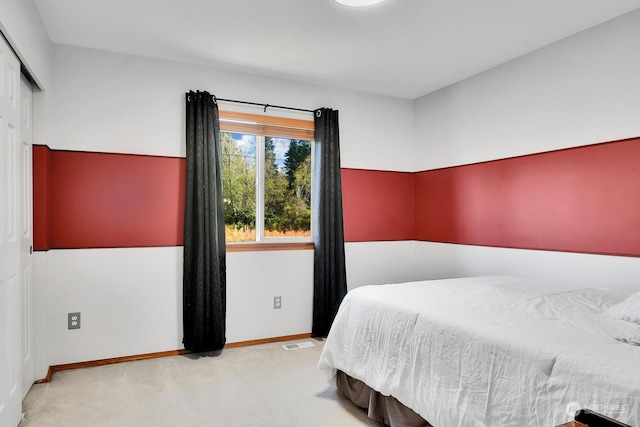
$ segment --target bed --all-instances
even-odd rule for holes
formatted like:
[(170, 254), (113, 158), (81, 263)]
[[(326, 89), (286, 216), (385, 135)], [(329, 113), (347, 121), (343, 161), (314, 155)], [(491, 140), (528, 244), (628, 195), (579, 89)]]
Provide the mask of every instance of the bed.
[(607, 288), (563, 289), (539, 281), (510, 277), (478, 277), (359, 287), (349, 292), (342, 303), (324, 345), (318, 366), (342, 382), (341, 390), (359, 384), (381, 396), (389, 396), (418, 415), (423, 422), (409, 425), (431, 425), (438, 427), (556, 426), (571, 420), (576, 408), (588, 408), (633, 426), (640, 426), (640, 345), (640, 321), (631, 311), (639, 316), (640, 293), (634, 297)]

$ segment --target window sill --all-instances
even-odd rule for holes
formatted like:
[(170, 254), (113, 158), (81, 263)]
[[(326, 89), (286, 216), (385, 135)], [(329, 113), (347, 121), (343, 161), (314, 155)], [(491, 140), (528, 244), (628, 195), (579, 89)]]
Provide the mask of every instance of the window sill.
[(313, 250), (314, 246), (313, 242), (243, 242), (241, 243), (227, 242), (226, 247), (226, 252), (243, 252), (266, 251), (298, 250)]

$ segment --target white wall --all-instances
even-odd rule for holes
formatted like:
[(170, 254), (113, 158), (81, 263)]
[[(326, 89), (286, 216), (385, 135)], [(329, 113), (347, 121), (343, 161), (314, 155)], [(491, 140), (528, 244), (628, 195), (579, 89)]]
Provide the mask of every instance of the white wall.
[(46, 33), (33, 0), (1, 0), (0, 5), (0, 28), (18, 54), (19, 58), (26, 67), (41, 89), (48, 90), (50, 81), (50, 54), (52, 46)]
[(544, 280), (574, 288), (597, 287), (613, 288), (628, 293), (640, 290), (640, 262), (639, 258), (529, 250), (486, 247), (426, 242), (416, 242), (415, 256), (419, 259), (431, 261), (416, 264), (421, 270), (415, 274), (425, 279), (434, 279), (452, 277), (499, 275), (509, 275), (529, 277)]
[(438, 270), (439, 277), (447, 277), (447, 272), (441, 271), (441, 266), (447, 265), (441, 261), (448, 261), (448, 257), (439, 257), (437, 253), (432, 253), (427, 257), (417, 258), (423, 242), (409, 241), (398, 241), (394, 242), (353, 242), (345, 244), (345, 250), (347, 269), (347, 281), (349, 290), (360, 286), (390, 283), (399, 283), (408, 281), (423, 280), (426, 271), (429, 278), (436, 278)]
[(496, 159), (640, 136), (640, 9), (512, 61), (416, 100), (415, 107), (417, 171)]
[[(304, 84), (226, 71), (85, 49), (56, 45), (53, 70), (55, 82), (50, 113), (50, 147), (57, 149), (180, 156), (184, 157), (184, 93), (189, 90), (206, 90), (218, 97), (312, 109), (322, 107), (328, 107), (340, 110), (341, 161), (343, 167), (403, 171), (413, 171), (413, 102), (408, 100)], [(238, 104), (220, 103), (220, 109), (239, 109)], [(262, 107), (247, 107), (249, 112), (262, 113)], [(303, 113), (295, 117), (313, 120), (312, 114)], [(271, 114), (288, 114), (276, 109), (266, 111)]]
[[(47, 104), (48, 144), (51, 149), (184, 156), (184, 93), (189, 90), (206, 90), (220, 97), (304, 108), (330, 107), (340, 111), (342, 167), (406, 171), (413, 170), (413, 101), (252, 76), (239, 73), (57, 45), (53, 57), (53, 83)], [(36, 255), (36, 316), (43, 333), (38, 335), (43, 351), (37, 361), (36, 376), (42, 377), (51, 365), (182, 348), (182, 265), (182, 248), (135, 248), (127, 249), (54, 250)], [(311, 332), (313, 251), (279, 251), (275, 252), (231, 253), (227, 254), (227, 343)], [(371, 245), (370, 256), (363, 258), (351, 250), (347, 255), (348, 272), (355, 285), (366, 284), (377, 272), (384, 273), (397, 264), (407, 264), (404, 253), (393, 249), (405, 246), (413, 253), (413, 243), (389, 242), (357, 245), (365, 251)], [(82, 329), (66, 330), (67, 312), (82, 312)], [(282, 310), (273, 310), (273, 296), (282, 296)], [(221, 103), (221, 108), (238, 109), (238, 105)], [(313, 119), (311, 115), (297, 115), (293, 117)], [(263, 112), (250, 106), (248, 112)], [(286, 113), (274, 110), (267, 113)]]
[[(425, 97), (415, 102), (206, 68), (64, 46), (54, 46), (51, 95), (46, 104), (47, 122), (46, 142), (54, 149), (184, 156), (184, 92), (193, 89), (207, 90), (221, 97), (305, 108), (330, 107), (340, 110), (342, 167), (403, 171), (413, 171), (468, 163), (640, 135), (640, 79), (640, 12), (635, 12)], [(142, 248), (126, 249), (53, 251), (36, 255), (36, 320), (43, 328), (36, 338), (48, 350), (38, 356), (36, 375), (42, 378), (48, 365), (180, 348), (181, 337), (180, 248)], [(350, 287), (388, 282), (482, 274), (521, 274), (594, 284), (609, 278), (624, 288), (632, 287), (638, 272), (638, 259), (410, 242), (347, 243), (347, 272)], [(228, 260), (228, 342), (308, 332), (311, 324), (312, 256), (308, 250), (294, 253), (230, 253)], [(82, 311), (84, 327), (79, 331), (66, 331), (66, 312)], [(284, 308), (279, 313), (271, 308), (273, 295), (282, 295)], [(124, 320), (137, 319), (133, 327)], [(293, 269), (285, 278), (281, 271)]]
[[(83, 249), (36, 252), (38, 295), (36, 315), (46, 324), (47, 334), (42, 338), (48, 351), (44, 374), (49, 365), (177, 349), (182, 347), (182, 247), (153, 248)], [(227, 311), (227, 343), (276, 336), (308, 333), (311, 329), (312, 279), (313, 251), (276, 251), (257, 253), (229, 253), (227, 259), (228, 268)], [(81, 330), (67, 330), (67, 313), (81, 311)], [(282, 310), (273, 310), (273, 299), (275, 295), (282, 296)]]
[[(419, 99), (415, 103), (416, 145), (417, 170), (432, 169), (640, 136), (640, 10), (638, 10)], [(627, 290), (640, 289), (640, 259), (604, 256), (424, 243), (416, 243), (417, 266), (439, 258), (442, 262), (433, 271), (429, 268), (423, 269), (425, 277), (442, 277), (443, 271), (452, 276), (516, 274), (594, 286), (612, 286)]]

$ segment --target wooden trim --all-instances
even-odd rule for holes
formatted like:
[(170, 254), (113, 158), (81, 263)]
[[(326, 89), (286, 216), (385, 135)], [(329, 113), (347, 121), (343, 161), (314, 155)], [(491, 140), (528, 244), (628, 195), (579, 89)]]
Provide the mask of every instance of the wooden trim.
[(79, 362), (67, 364), (55, 365), (51, 366), (50, 368), (54, 373), (69, 370), (115, 364), (134, 361), (145, 360), (178, 355), (189, 354), (190, 351), (182, 349), (180, 350), (175, 350), (160, 352), (135, 355), (103, 359), (83, 362)]
[(248, 122), (265, 125), (271, 125), (281, 127), (285, 127), (301, 129), (314, 130), (314, 121), (310, 120), (295, 119), (291, 118), (262, 115), (228, 111), (220, 110), (219, 115), (220, 119), (224, 119)]
[(221, 131), (226, 132), (246, 134), (267, 136), (285, 138), (304, 140), (310, 141), (314, 139), (314, 132), (309, 130), (289, 128), (256, 124), (252, 124), (231, 122), (225, 122), (221, 121)]
[(242, 252), (265, 251), (297, 250), (313, 250), (314, 246), (313, 242), (284, 242), (280, 243), (272, 242), (268, 243), (262, 242), (227, 242), (226, 249), (227, 252)]
[(175, 350), (160, 352), (135, 355), (97, 360), (50, 366), (46, 377), (36, 381), (33, 383), (38, 384), (46, 383), (51, 381), (53, 373), (70, 370), (85, 368), (94, 367), (140, 360), (145, 360), (164, 357), (186, 354), (191, 352), (187, 350), (182, 349), (180, 350)]
[[(87, 368), (127, 362), (152, 359), (173, 356), (183, 355), (192, 353), (191, 351), (184, 349), (165, 351), (135, 355), (97, 360), (50, 366), (45, 378), (35, 381), (34, 384), (41, 384), (50, 382), (52, 378), (53, 373), (70, 370)], [(233, 343), (229, 343), (224, 346), (224, 349), (243, 347), (270, 343), (311, 338), (311, 333), (300, 334), (276, 337), (237, 342)]]
[(314, 122), (306, 120), (288, 118), (244, 113), (227, 111), (219, 111), (221, 132), (245, 133), (257, 135), (288, 138), (306, 140), (314, 140)]
[(224, 348), (234, 348), (250, 346), (272, 343), (279, 342), (311, 338), (312, 337), (312, 333), (303, 333), (305, 334), (300, 334), (285, 336), (268, 338), (252, 340), (239, 342), (231, 343), (226, 344)]
[(51, 378), (53, 374), (53, 370), (52, 370), (51, 366), (50, 366), (45, 377), (46, 378), (40, 379), (35, 381), (34, 384), (41, 384), (50, 382)]

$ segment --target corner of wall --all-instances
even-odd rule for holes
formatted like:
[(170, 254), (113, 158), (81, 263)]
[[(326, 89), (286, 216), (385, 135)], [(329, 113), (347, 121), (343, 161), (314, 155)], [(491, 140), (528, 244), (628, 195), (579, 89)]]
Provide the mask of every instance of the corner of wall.
[(21, 62), (29, 72), (38, 86), (42, 90), (48, 90), (51, 83), (51, 56), (52, 46), (33, 0), (3, 0), (0, 4), (0, 29), (16, 52)]

